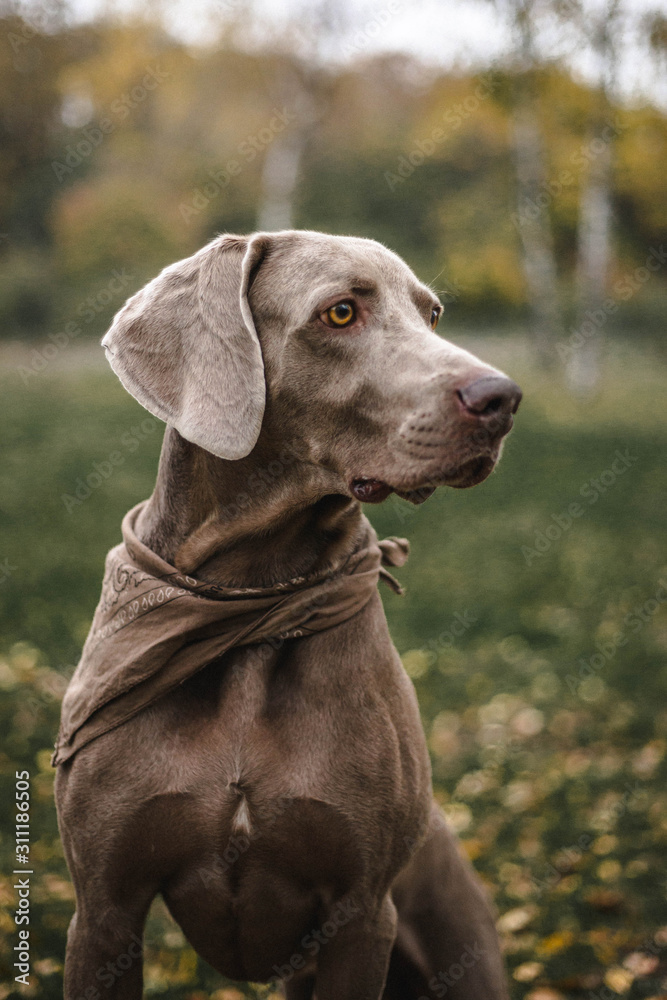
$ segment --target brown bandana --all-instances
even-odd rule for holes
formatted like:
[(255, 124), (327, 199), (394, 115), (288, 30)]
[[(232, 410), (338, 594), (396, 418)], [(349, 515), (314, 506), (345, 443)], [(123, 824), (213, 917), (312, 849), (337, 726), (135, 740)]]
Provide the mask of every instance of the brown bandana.
[(70, 758), (82, 746), (123, 723), (233, 647), (308, 635), (334, 626), (354, 616), (370, 599), (381, 575), (399, 594), (402, 588), (381, 565), (401, 566), (408, 557), (408, 541), (393, 537), (380, 543), (368, 520), (363, 546), (335, 567), (314, 576), (297, 578), (268, 588), (230, 588), (207, 583), (181, 573), (138, 540), (133, 530), (144, 503), (129, 511), (122, 522), (123, 543), (111, 550), (107, 557), (101, 597), (80, 660), (63, 699), (60, 730), (52, 762), (54, 766)]

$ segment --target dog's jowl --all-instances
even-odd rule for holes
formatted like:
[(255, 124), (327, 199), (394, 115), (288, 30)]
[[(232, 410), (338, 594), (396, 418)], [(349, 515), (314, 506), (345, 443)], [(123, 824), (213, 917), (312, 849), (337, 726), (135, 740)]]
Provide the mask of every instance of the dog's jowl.
[(217, 239), (192, 257), (168, 268), (124, 305), (103, 341), (110, 364), (128, 390), (153, 415), (167, 424), (154, 494), (125, 515), (122, 543), (108, 554), (101, 597), (80, 663), (66, 693), (55, 757), (60, 827), (77, 898), (66, 957), (66, 999), (98, 997), (137, 999), (142, 996), (142, 935), (149, 904), (160, 893), (197, 953), (227, 978), (278, 983), (292, 1000), (410, 1000), (442, 993), (459, 1000), (498, 1000), (507, 996), (492, 916), (481, 888), (432, 802), (429, 762), (415, 695), (388, 634), (377, 583), (401, 590), (387, 567), (402, 565), (409, 547), (404, 539), (378, 540), (361, 507), (396, 494), (413, 503), (423, 503), (439, 485), (462, 488), (480, 483), (493, 470), (522, 395), (514, 381), (434, 333), (442, 305), (397, 256), (373, 241), (293, 231)]

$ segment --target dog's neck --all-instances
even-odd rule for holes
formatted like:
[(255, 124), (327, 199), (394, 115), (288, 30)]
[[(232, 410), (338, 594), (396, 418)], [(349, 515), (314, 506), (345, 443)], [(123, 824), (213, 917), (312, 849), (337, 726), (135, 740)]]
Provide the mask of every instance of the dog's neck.
[(335, 490), (339, 483), (337, 476), (305, 460), (297, 445), (283, 447), (262, 439), (249, 457), (236, 461), (225, 461), (184, 440), (173, 428), (166, 428), (155, 489), (136, 526), (138, 537), (160, 556), (184, 572), (212, 582), (234, 586), (267, 586), (327, 569), (356, 548), (365, 529), (359, 503)]

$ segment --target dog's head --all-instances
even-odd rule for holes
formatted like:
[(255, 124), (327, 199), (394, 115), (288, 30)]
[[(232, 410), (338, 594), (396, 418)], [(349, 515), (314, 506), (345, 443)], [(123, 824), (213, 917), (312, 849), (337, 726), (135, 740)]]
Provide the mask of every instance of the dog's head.
[(221, 237), (190, 258), (169, 267), (124, 305), (103, 341), (111, 364), (125, 386), (150, 412), (174, 426), (183, 437), (223, 459), (238, 460), (250, 454), (259, 441), (296, 444), (303, 459), (326, 470), (337, 481), (337, 490), (367, 502), (380, 502), (393, 491), (419, 503), (441, 484), (461, 488), (482, 482), (494, 467), (522, 395), (516, 383), (434, 332), (442, 307), (434, 293), (419, 281), (401, 259), (373, 240), (292, 231), (249, 237)]

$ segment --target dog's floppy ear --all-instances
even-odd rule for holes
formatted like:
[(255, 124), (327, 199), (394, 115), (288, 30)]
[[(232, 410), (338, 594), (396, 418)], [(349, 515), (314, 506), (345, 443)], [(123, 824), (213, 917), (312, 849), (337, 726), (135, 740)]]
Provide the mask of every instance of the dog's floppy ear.
[(149, 412), (173, 426), (185, 438), (223, 459), (238, 459), (250, 454), (259, 436), (265, 405), (265, 379), (261, 350), (247, 298), (248, 284), (266, 249), (267, 238), (220, 237), (189, 258), (170, 266), (125, 304), (102, 341), (110, 364), (124, 386)]

